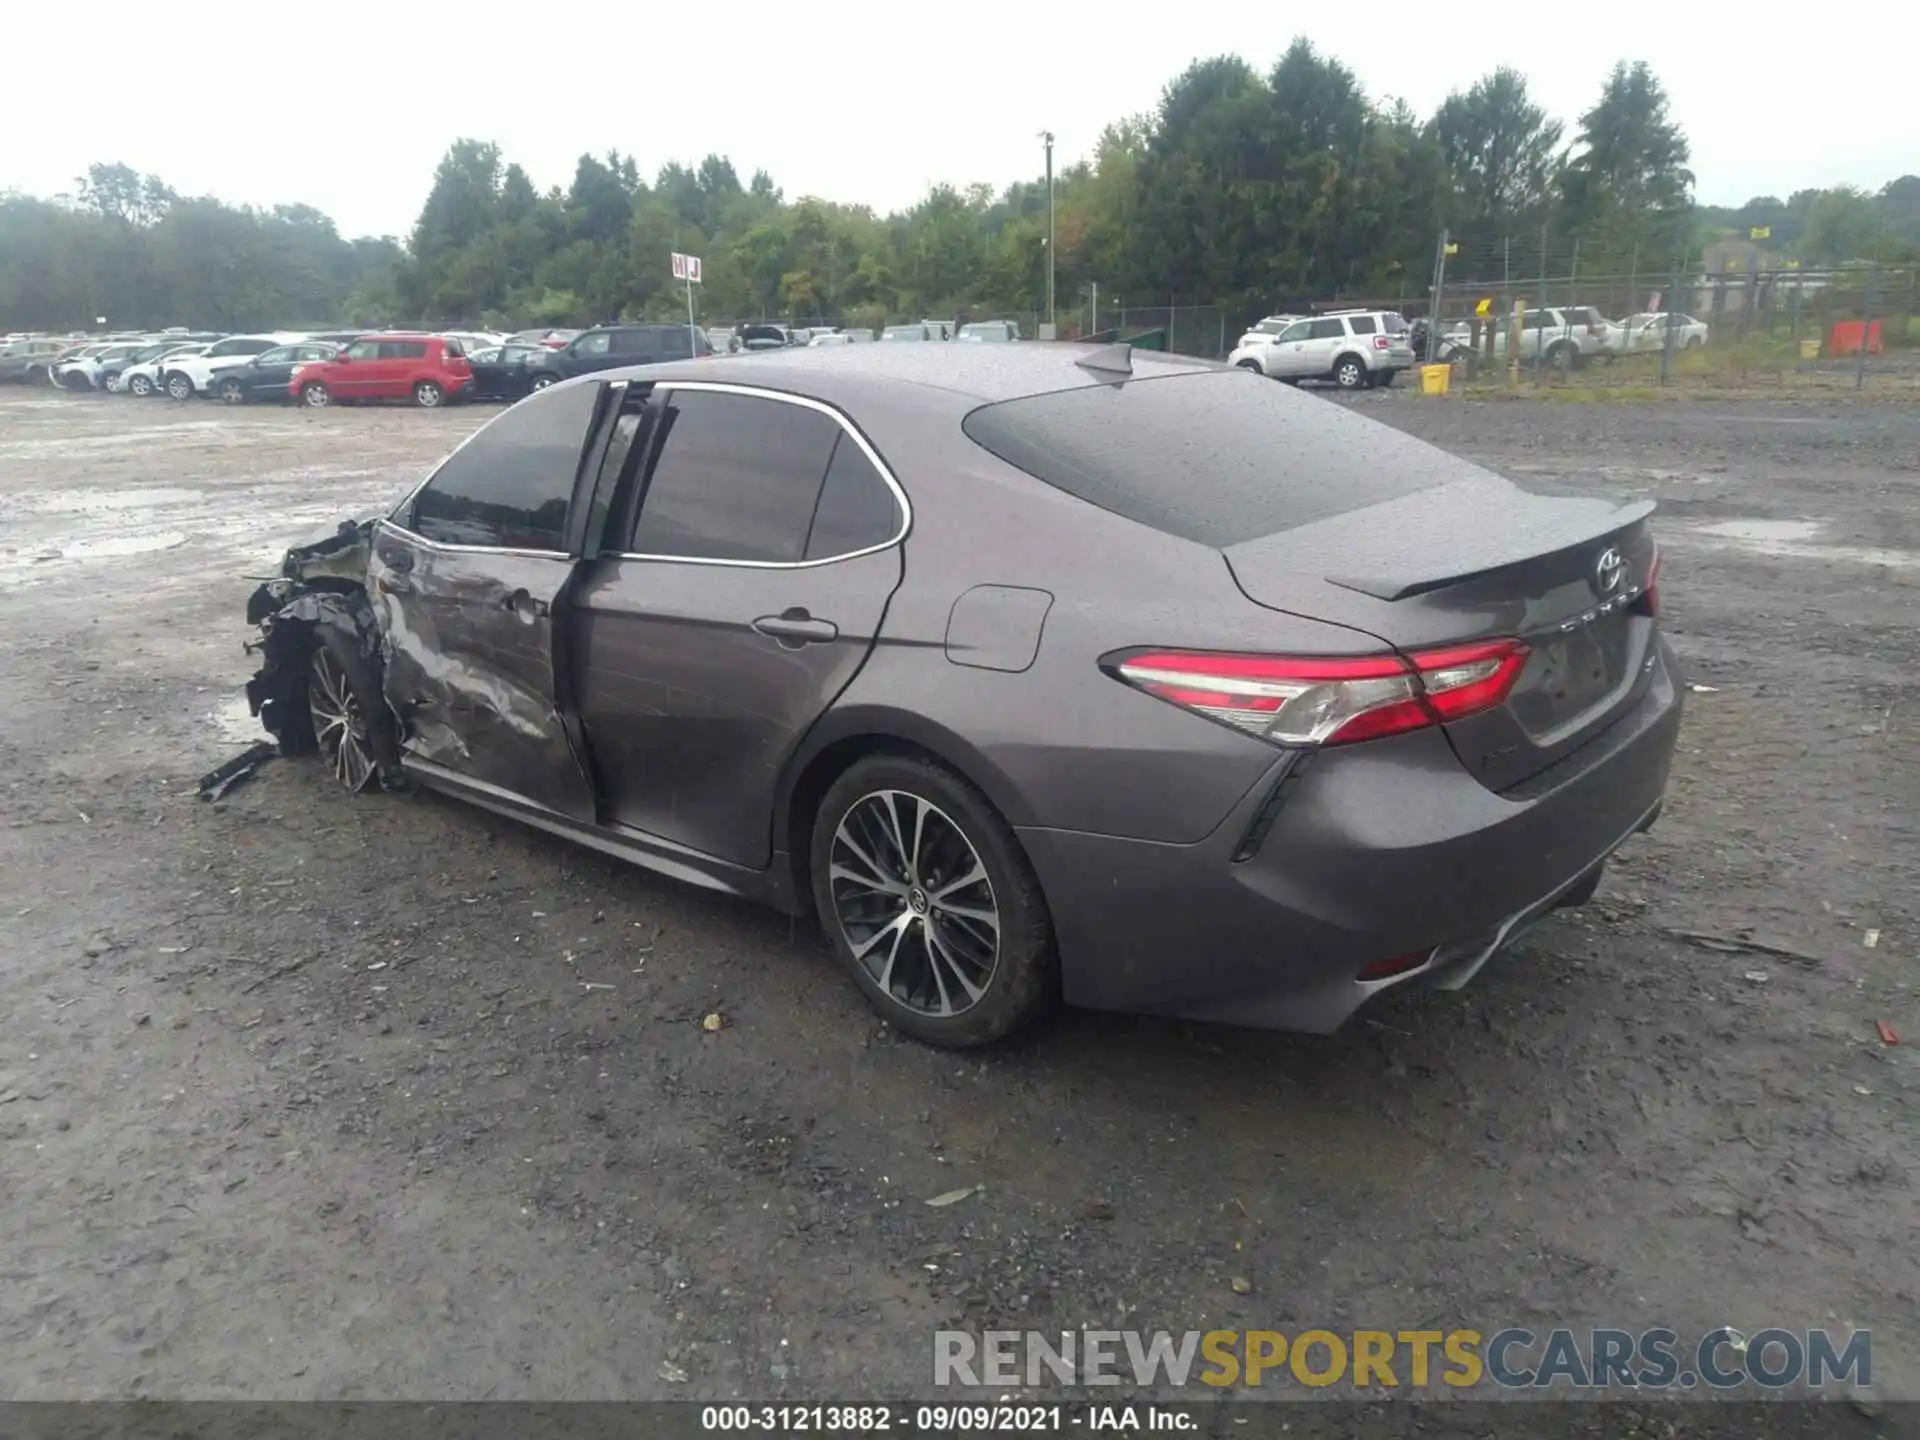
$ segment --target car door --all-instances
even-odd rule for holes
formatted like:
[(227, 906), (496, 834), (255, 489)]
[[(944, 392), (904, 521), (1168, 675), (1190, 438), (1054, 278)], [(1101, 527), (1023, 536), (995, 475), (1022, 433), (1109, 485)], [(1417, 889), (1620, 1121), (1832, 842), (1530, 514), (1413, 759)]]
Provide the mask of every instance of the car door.
[(1272, 341), (1268, 349), (1266, 369), (1268, 374), (1277, 378), (1297, 378), (1311, 373), (1307, 347), (1312, 321), (1298, 321), (1284, 328)]
[(376, 530), (368, 578), (389, 654), (383, 680), (388, 700), (402, 724), (405, 760), (443, 778), (463, 783), (479, 799), (510, 797), (577, 821), (593, 821), (595, 806), (586, 758), (557, 687), (554, 609), (561, 603), (575, 565), (565, 536), (574, 483), (604, 386), (585, 384), (552, 389), (502, 412), (448, 457), (434, 474)]
[(770, 863), (776, 779), (799, 740), (856, 675), (873, 646), (887, 603), (903, 574), (899, 541), (908, 521), (905, 497), (872, 447), (832, 409), (809, 400), (735, 385), (674, 381), (656, 387), (647, 453), (635, 460), (638, 521), (625, 518), (632, 505), (615, 504), (608, 550), (587, 564), (568, 620), (581, 720), (610, 822), (751, 869)]
[(360, 393), (370, 398), (383, 399), (406, 398), (410, 393), (417, 374), (424, 366), (428, 351), (427, 343), (422, 340), (382, 340), (379, 345), (378, 358), (362, 375), (365, 387)]
[(588, 332), (573, 339), (559, 354), (561, 374), (570, 377), (611, 367), (622, 362), (610, 355), (615, 332), (600, 330)]
[(595, 368), (608, 368), (625, 365), (654, 363), (663, 358), (660, 346), (661, 332), (656, 327), (613, 330), (608, 334), (609, 346), (605, 356), (596, 361)]
[(373, 339), (361, 339), (350, 344), (335, 357), (338, 363), (331, 367), (327, 379), (328, 386), (338, 398), (363, 398), (369, 393), (366, 387), (371, 383), (379, 359), (380, 341)]
[(1348, 337), (1344, 323), (1338, 318), (1329, 317), (1309, 321), (1308, 339), (1304, 348), (1304, 358), (1307, 368), (1303, 373), (1313, 377), (1330, 374), (1338, 356), (1345, 347)]
[[(227, 373), (240, 382), (249, 400), (269, 398), (276, 385), (283, 393), (291, 372), (295, 351), (294, 346), (282, 346), (265, 352), (256, 357), (245, 366)], [(215, 375), (217, 384), (226, 375)]]

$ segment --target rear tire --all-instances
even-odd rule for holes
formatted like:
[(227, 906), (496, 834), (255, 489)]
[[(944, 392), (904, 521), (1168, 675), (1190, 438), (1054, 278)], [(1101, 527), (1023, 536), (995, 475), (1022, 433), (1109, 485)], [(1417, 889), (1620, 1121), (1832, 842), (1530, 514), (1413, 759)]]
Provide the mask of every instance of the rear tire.
[(1363, 362), (1357, 356), (1347, 355), (1336, 361), (1333, 371), (1333, 380), (1343, 390), (1354, 391), (1362, 388), (1367, 384), (1369, 372)]
[(301, 401), (305, 406), (316, 409), (325, 408), (331, 404), (333, 398), (328, 388), (320, 382), (308, 382), (299, 392)]
[(1550, 346), (1546, 354), (1546, 360), (1551, 367), (1563, 373), (1570, 371), (1576, 366), (1578, 354), (1576, 347), (1570, 343), (1562, 341)]
[(245, 387), (235, 379), (221, 381), (217, 389), (218, 398), (224, 403), (230, 405), (244, 404), (246, 397)]
[(445, 400), (445, 391), (438, 383), (430, 381), (421, 381), (413, 387), (413, 402), (420, 408), (432, 409), (441, 407)]
[(557, 382), (555, 376), (542, 374), (534, 377), (529, 383), (529, 393), (541, 391)]
[(986, 1045), (1031, 1022), (1050, 1005), (1058, 991), (1053, 929), (1039, 882), (1010, 827), (980, 790), (942, 764), (915, 756), (881, 753), (858, 760), (828, 788), (815, 817), (810, 848), (811, 883), (816, 910), (832, 947), (870, 1003), (886, 1022), (928, 1044), (956, 1049)]

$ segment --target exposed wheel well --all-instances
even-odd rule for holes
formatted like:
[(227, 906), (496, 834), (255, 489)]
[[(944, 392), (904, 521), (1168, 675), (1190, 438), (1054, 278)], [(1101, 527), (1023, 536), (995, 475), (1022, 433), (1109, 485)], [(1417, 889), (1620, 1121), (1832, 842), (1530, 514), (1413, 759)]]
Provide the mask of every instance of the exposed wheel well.
[(1341, 353), (1334, 361), (1332, 369), (1337, 372), (1340, 367), (1350, 360), (1365, 370), (1366, 364), (1364, 357), (1357, 353), (1349, 351)]

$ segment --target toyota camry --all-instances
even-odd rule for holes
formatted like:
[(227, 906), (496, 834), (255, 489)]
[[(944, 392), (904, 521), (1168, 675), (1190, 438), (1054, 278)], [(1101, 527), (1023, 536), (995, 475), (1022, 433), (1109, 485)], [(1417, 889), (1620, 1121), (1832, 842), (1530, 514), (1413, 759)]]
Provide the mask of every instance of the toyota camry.
[(1536, 919), (1592, 895), (1609, 855), (1659, 814), (1681, 713), (1677, 671), (1659, 624), (1659, 558), (1646, 504), (1537, 493), (1327, 401), (1209, 362), (1106, 346), (854, 346), (603, 371), (542, 390), (483, 425), (390, 511), (291, 552), (248, 610), (262, 634), (251, 705), (286, 753), (315, 753), (354, 791), (427, 785), (663, 874), (815, 917), (849, 975), (888, 1022), (928, 1042), (966, 1047), (1003, 1037), (1054, 1002), (1308, 1031), (1331, 1031), (1375, 994), (1407, 984), (1457, 988)]

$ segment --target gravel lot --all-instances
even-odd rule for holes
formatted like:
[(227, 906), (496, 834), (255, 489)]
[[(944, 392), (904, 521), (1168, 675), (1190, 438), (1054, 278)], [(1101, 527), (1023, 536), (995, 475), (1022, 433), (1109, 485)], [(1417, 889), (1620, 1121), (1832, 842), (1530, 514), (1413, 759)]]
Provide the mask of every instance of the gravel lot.
[[(1551, 920), (1459, 994), (1398, 994), (1332, 1038), (1299, 1038), (1073, 1012), (984, 1058), (937, 1054), (881, 1029), (813, 936), (767, 914), (633, 871), (490, 815), (427, 796), (346, 798), (307, 765), (277, 761), (215, 806), (194, 799), (196, 777), (258, 736), (241, 699), (244, 596), (285, 547), (394, 497), (489, 411), (247, 409), (0, 391), (0, 776), (0, 1399), (89, 1396), (560, 1398), (913, 1396), (927, 1392), (934, 1327), (1673, 1326), (1872, 1326), (1877, 1390), (1920, 1399), (1920, 1249), (1914, 1242), (1920, 767), (1914, 762), (1920, 643), (1920, 414), (1876, 405), (1423, 403), (1401, 393), (1361, 397), (1370, 413), (1514, 475), (1660, 498), (1669, 628), (1696, 684), (1665, 820), (1624, 852), (1592, 907)], [(972, 1199), (934, 1210), (927, 1197), (978, 1183)], [(1842, 1405), (1830, 1434), (1872, 1427)]]

